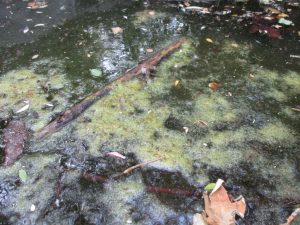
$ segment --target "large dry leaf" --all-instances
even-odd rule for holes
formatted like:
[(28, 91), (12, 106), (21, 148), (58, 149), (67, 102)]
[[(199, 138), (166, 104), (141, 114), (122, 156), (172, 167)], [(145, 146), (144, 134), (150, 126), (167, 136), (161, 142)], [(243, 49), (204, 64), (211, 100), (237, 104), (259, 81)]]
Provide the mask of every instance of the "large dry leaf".
[(246, 205), (245, 200), (242, 196), (236, 200), (232, 201), (230, 200), (226, 190), (223, 186), (224, 180), (218, 179), (215, 187), (209, 196), (206, 192), (203, 195), (205, 203), (205, 210), (202, 215), (207, 224), (212, 225), (228, 225), (235, 224), (235, 215), (238, 215), (243, 218), (246, 209)]
[(28, 133), (24, 122), (17, 120), (13, 120), (11, 121), (10, 121), (7, 127), (3, 129), (4, 153), (5, 151), (4, 163), (2, 163), (6, 166), (8, 166), (14, 163), (17, 159), (23, 152), (24, 145), (26, 140), (28, 136)]

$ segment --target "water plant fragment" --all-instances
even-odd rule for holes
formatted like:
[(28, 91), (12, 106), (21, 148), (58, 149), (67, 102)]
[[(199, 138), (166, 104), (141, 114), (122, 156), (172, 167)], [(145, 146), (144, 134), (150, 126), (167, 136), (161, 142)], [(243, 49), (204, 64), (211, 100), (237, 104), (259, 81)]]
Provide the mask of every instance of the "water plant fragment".
[(24, 169), (20, 169), (18, 173), (19, 177), (20, 178), (22, 182), (26, 182), (27, 178), (27, 173)]

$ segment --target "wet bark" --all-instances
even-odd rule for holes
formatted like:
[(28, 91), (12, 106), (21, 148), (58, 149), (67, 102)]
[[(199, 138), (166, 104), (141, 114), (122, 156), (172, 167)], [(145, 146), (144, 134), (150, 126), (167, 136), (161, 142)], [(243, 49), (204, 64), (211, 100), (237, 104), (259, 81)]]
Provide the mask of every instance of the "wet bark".
[(40, 139), (50, 135), (54, 133), (67, 124), (78, 117), (82, 113), (97, 100), (109, 94), (112, 89), (116, 83), (125, 82), (130, 80), (143, 74), (147, 74), (151, 70), (163, 59), (179, 48), (185, 42), (185, 38), (183, 38), (171, 44), (154, 55), (145, 60), (123, 74), (121, 75), (115, 80), (101, 88), (100, 88), (80, 102), (65, 111), (61, 115), (51, 122), (40, 131), (37, 134), (37, 138)]

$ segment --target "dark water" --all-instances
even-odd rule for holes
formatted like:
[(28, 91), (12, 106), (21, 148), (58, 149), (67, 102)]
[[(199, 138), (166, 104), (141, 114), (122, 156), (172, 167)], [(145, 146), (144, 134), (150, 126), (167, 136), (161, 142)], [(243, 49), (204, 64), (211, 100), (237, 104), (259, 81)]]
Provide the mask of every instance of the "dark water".
[[(107, 11), (89, 10), (51, 29), (35, 41), (1, 48), (1, 63), (0, 100), (1, 110), (6, 112), (10, 109), (16, 111), (29, 102), (29, 109), (15, 116), (25, 121), (32, 135), (23, 155), (12, 167), (0, 167), (0, 224), (192, 224), (192, 215), (203, 210), (203, 201), (197, 193), (202, 191), (205, 185), (220, 178), (225, 180), (227, 190), (236, 197), (242, 194), (246, 199), (248, 208), (245, 220), (239, 219), (238, 224), (281, 224), (300, 200), (299, 149), (300, 113), (290, 109), (300, 104), (300, 60), (289, 56), (299, 54), (299, 36), (288, 34), (281, 40), (273, 40), (261, 35), (248, 34), (248, 19), (238, 22), (239, 17), (210, 15), (184, 14), (171, 4), (134, 2), (129, 6), (116, 6)], [(121, 73), (152, 54), (145, 49), (151, 48), (155, 52), (182, 36), (189, 39), (182, 49), (166, 60), (157, 68), (156, 77), (146, 83), (139, 80), (116, 86), (110, 95), (99, 101), (74, 122), (45, 140), (41, 141), (34, 140), (34, 134), (64, 109), (79, 101), (98, 87), (116, 78)], [(115, 176), (129, 167), (159, 157), (163, 159), (127, 176), (101, 181)], [(192, 194), (157, 193), (149, 191), (150, 187), (177, 190)], [(110, 158), (104, 154), (111, 151), (116, 151), (127, 156), (126, 160)], [(98, 175), (98, 183), (85, 178), (83, 173)], [(22, 182), (18, 175), (20, 168), (27, 172), (27, 180)], [(210, 82), (220, 83), (220, 87), (216, 92), (207, 87)], [(111, 27), (122, 27), (123, 33), (112, 34)], [(91, 68), (102, 72), (96, 77), (91, 74)], [(295, 28), (299, 27), (296, 12), (294, 18)], [(44, 92), (41, 84), (48, 86), (49, 91)], [(209, 37), (214, 43), (207, 42)]]

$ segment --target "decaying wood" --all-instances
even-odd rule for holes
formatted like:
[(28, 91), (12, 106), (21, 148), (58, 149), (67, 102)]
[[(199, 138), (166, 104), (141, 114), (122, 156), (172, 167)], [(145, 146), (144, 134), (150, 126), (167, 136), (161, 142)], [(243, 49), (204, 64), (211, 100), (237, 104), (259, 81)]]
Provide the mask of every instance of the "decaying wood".
[(183, 38), (171, 44), (154, 55), (145, 60), (133, 68), (129, 70), (120, 76), (115, 80), (111, 82), (103, 87), (98, 89), (92, 94), (88, 96), (83, 100), (77, 104), (68, 109), (64, 112), (57, 118), (51, 122), (46, 126), (37, 134), (37, 138), (43, 138), (50, 135), (54, 133), (67, 124), (71, 121), (75, 119), (90, 106), (96, 101), (104, 96), (108, 95), (111, 90), (112, 90), (115, 83), (128, 81), (142, 74), (146, 74), (152, 69), (160, 63), (160, 61), (169, 55), (176, 50), (181, 47), (181, 46), (186, 40)]
[(8, 123), (7, 127), (3, 129), (4, 150), (5, 154), (4, 161), (3, 165), (8, 166), (14, 163), (19, 156), (23, 153), (25, 142), (28, 136), (28, 133), (24, 122), (17, 120), (13, 120)]

